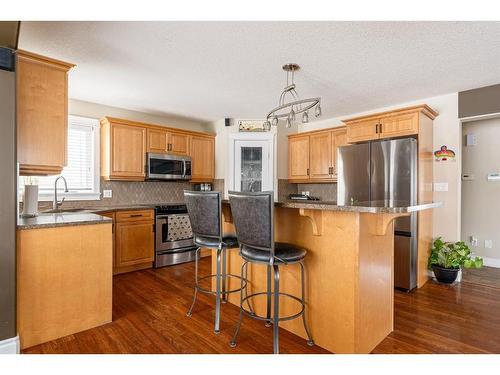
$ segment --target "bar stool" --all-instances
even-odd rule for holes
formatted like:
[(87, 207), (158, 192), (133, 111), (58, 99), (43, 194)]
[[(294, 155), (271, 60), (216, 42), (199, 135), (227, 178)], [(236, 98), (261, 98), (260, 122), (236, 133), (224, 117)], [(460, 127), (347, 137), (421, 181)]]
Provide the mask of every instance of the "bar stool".
[[(267, 264), (267, 291), (259, 292), (244, 296), (240, 293), (240, 314), (233, 338), (230, 342), (230, 347), (235, 347), (242, 320), (244, 314), (260, 320), (266, 321), (266, 326), (273, 325), (273, 350), (275, 354), (279, 354), (279, 322), (295, 319), (302, 316), (304, 327), (308, 338), (307, 344), (312, 347), (314, 343), (307, 325), (305, 311), (306, 306), (305, 297), (305, 270), (303, 261), (307, 253), (306, 250), (291, 244), (274, 242), (274, 192), (244, 193), (229, 191), (229, 198), (240, 249), (240, 254), (244, 261), (242, 267), (242, 276), (249, 263)], [(301, 298), (279, 291), (280, 272), (278, 267), (300, 263), (301, 273), (301, 284), (302, 294)], [(284, 296), (297, 301), (301, 304), (301, 309), (298, 313), (280, 318), (279, 309), (279, 296)], [(260, 316), (243, 307), (245, 301), (250, 307), (249, 299), (259, 295), (267, 295), (267, 316)], [(271, 289), (271, 275), (274, 271), (274, 290)], [(274, 295), (274, 306), (273, 315), (271, 318), (271, 301)]]
[[(221, 209), (221, 197), (220, 192), (208, 192), (192, 191), (184, 190), (184, 197), (192, 227), (194, 238), (194, 242), (197, 247), (195, 259), (195, 276), (194, 297), (190, 308), (187, 313), (187, 316), (192, 316), (192, 312), (196, 301), (198, 292), (215, 295), (216, 297), (216, 307), (214, 331), (217, 335), (220, 330), (221, 301), (225, 302), (229, 293), (241, 292), (246, 289), (247, 283), (246, 275), (239, 276), (231, 274), (227, 274), (226, 265), (226, 249), (238, 248), (238, 242), (236, 236), (232, 234), (224, 235), (222, 230)], [(216, 250), (216, 274), (212, 274), (198, 278), (198, 272), (199, 252), (202, 247)], [(231, 278), (241, 279), (241, 288), (230, 290), (226, 290), (226, 279)], [(206, 279), (212, 279), (216, 278), (216, 290), (207, 289), (200, 286), (199, 282)]]

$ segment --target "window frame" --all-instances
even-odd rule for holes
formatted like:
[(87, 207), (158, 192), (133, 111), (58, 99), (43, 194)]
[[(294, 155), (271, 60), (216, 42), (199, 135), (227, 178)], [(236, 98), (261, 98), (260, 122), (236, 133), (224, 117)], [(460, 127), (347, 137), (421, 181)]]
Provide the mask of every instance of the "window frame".
[[(98, 119), (88, 117), (73, 115), (68, 115), (68, 130), (69, 130), (71, 119), (78, 119), (78, 123), (91, 126), (93, 128), (94, 134), (93, 138), (94, 158), (93, 162), (94, 166), (93, 171), (93, 187), (91, 192), (85, 191), (71, 191), (71, 186), (68, 186), (69, 190), (68, 194), (60, 189), (65, 185), (61, 182), (58, 183), (58, 199), (62, 199), (64, 197), (66, 201), (91, 200), (101, 200), (100, 181), (100, 123)], [(52, 201), (54, 197), (54, 193), (53, 190), (49, 192), (45, 190), (46, 191), (39, 191), (38, 198), (39, 201)], [(20, 199), (22, 200), (22, 193)]]

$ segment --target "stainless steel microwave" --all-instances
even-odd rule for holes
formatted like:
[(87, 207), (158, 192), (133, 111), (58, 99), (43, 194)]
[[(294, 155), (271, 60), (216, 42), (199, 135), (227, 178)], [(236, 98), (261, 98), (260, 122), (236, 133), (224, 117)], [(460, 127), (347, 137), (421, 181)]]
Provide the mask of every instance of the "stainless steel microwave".
[(147, 153), (146, 178), (152, 180), (188, 180), (192, 178), (191, 158), (188, 156), (182, 156), (166, 154), (151, 153)]

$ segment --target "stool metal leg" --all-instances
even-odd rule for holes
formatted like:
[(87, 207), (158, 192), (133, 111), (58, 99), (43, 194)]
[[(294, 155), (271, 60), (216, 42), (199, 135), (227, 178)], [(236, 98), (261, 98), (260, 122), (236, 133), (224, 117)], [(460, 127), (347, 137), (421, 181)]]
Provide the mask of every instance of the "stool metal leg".
[(279, 281), (280, 279), (279, 266), (273, 264), (274, 272), (274, 306), (273, 329), (273, 350), (274, 354), (279, 354)]
[[(241, 288), (243, 288), (243, 282), (245, 279), (246, 284), (245, 289), (245, 296), (248, 297), (248, 286), (249, 288), (248, 281), (248, 266), (249, 262), (244, 262), (244, 264), (243, 264), (245, 272), (244, 275), (244, 280), (242, 280), (241, 284)], [(253, 309), (251, 304), (250, 299), (247, 299), (247, 303), (249, 310), (252, 315), (255, 315), (255, 313)], [(242, 266), (242, 271), (243, 269), (243, 267)]]
[(226, 268), (226, 264), (227, 252), (225, 248), (222, 251), (222, 303), (226, 303), (227, 302), (226, 285), (226, 275), (227, 271)]
[(268, 265), (267, 268), (267, 319), (268, 319), (265, 324), (266, 327), (270, 327), (272, 325), (271, 322), (271, 293), (272, 295), (271, 286), (271, 277), (272, 269), (271, 265)]
[(302, 314), (303, 322), (306, 333), (308, 338), (307, 343), (309, 346), (313, 346), (314, 344), (311, 333), (310, 332), (307, 325), (306, 313), (306, 309), (305, 288), (305, 267), (303, 263), (304, 262), (300, 262), (301, 269), (301, 273), (302, 295), (302, 302), (304, 305), (304, 310)]
[(195, 278), (194, 295), (192, 303), (186, 315), (189, 317), (193, 316), (192, 315), (192, 311), (194, 307), (196, 301), (198, 289), (198, 264), (199, 254), (200, 248), (197, 248), (195, 252)]
[(217, 335), (220, 331), (220, 321), (221, 299), (221, 261), (222, 245), (217, 249), (216, 270), (216, 306), (215, 321), (215, 325), (214, 330)]
[[(244, 280), (243, 278), (247, 273), (248, 262), (243, 262), (242, 266), (241, 267), (241, 281), (240, 302), (240, 310), (238, 322), (233, 337), (230, 342), (230, 347), (235, 347), (236, 343), (237, 337), (239, 333), (243, 317), (243, 288)], [(246, 292), (246, 295), (248, 295), (248, 292)], [(245, 273), (244, 275), (244, 271), (245, 269)], [(248, 288), (248, 283), (247, 286)]]

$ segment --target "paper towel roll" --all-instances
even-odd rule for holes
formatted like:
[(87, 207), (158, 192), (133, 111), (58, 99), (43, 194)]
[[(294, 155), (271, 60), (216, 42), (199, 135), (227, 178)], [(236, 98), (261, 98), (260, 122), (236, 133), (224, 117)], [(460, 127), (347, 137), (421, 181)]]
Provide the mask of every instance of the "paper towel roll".
[(38, 215), (38, 185), (25, 185), (24, 193), (23, 206), (23, 210), (22, 215), (25, 217), (32, 217)]

